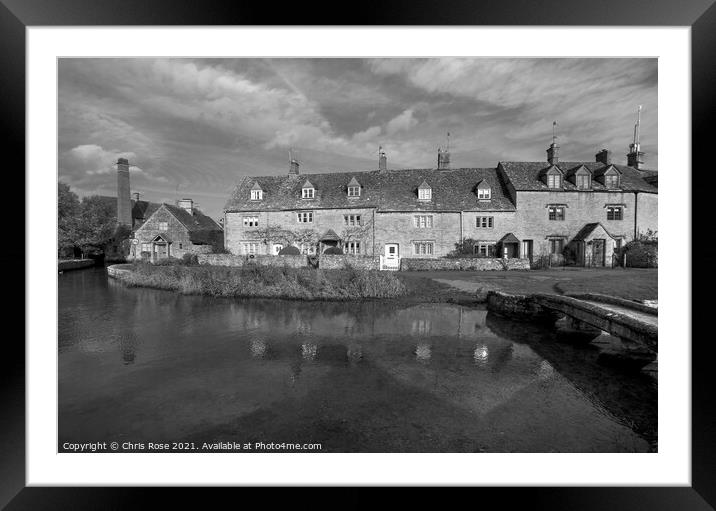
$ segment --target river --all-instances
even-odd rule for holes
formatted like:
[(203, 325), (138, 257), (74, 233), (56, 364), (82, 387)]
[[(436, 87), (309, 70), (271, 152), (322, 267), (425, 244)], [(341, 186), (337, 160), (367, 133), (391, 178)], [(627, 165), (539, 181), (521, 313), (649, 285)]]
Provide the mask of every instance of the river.
[(447, 304), (416, 304), (376, 302), (344, 303), (220, 299), (129, 287), (107, 278), (104, 267), (59, 274), (58, 368), (59, 372), (59, 452), (67, 442), (184, 442), (199, 447), (205, 442), (319, 443), (321, 452), (650, 452), (656, 448), (656, 388), (650, 378), (598, 365), (596, 347), (584, 343), (577, 333), (537, 327), (496, 317), (482, 308)]

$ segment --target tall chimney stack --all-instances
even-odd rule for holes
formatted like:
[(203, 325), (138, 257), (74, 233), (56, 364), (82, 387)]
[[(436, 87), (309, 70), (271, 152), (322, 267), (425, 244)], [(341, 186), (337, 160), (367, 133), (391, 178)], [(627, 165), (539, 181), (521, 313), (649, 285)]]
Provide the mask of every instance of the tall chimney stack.
[(552, 165), (557, 165), (559, 162), (559, 147), (556, 143), (557, 136), (556, 135), (556, 130), (557, 122), (553, 120), (553, 139), (552, 143), (546, 151), (547, 153), (547, 161)]
[(117, 224), (132, 228), (132, 217), (131, 213), (132, 209), (130, 193), (130, 183), (129, 164), (127, 159), (123, 158), (119, 158), (117, 162)]
[(191, 215), (193, 215), (193, 200), (188, 198), (185, 198), (178, 201), (177, 202), (177, 206), (183, 209), (189, 213)]
[(297, 159), (293, 157), (293, 153), (292, 150), (289, 150), (289, 175), (298, 175), (299, 173), (299, 163)]
[(379, 171), (383, 171), (387, 170), (387, 157), (381, 146), (380, 148), (379, 146), (379, 163), (378, 167)]
[(639, 170), (643, 162), (644, 153), (640, 149), (640, 118), (642, 106), (639, 104), (638, 111), (638, 116), (637, 121), (634, 127), (634, 134), (633, 143), (629, 147), (630, 151), (627, 155), (627, 165), (636, 169)]

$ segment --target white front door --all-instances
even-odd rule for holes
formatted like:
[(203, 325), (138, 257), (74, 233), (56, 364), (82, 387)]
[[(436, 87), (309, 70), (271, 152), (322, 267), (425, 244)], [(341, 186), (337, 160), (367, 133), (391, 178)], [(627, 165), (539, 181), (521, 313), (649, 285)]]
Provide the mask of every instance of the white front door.
[(385, 255), (386, 259), (397, 259), (399, 256), (398, 248), (398, 244), (386, 244), (385, 247)]

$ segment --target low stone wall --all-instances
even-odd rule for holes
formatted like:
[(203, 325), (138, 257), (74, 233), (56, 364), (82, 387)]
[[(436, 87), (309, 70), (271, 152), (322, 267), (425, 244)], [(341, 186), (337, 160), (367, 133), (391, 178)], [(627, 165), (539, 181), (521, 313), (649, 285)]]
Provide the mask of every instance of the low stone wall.
[(132, 265), (128, 264), (118, 264), (112, 265), (107, 267), (107, 273), (109, 277), (114, 278), (120, 280), (124, 277), (130, 274), (131, 272)]
[(380, 261), (379, 257), (364, 256), (342, 255), (321, 254), (319, 260), (319, 269), (341, 269), (346, 267), (350, 267), (363, 270), (380, 270)]
[(595, 293), (577, 293), (572, 292), (568, 293), (565, 293), (565, 296), (583, 300), (587, 300), (616, 305), (653, 315), (658, 316), (658, 308), (659, 307), (647, 304), (612, 296)]
[(243, 267), (249, 265), (274, 266), (282, 267), (286, 266), (294, 268), (299, 268), (308, 266), (308, 260), (306, 255), (281, 255), (277, 256), (267, 255), (256, 255), (252, 258), (243, 255), (225, 254), (201, 254), (197, 256), (199, 264), (217, 266), (222, 266)]
[(91, 259), (76, 259), (72, 260), (58, 261), (58, 271), (67, 271), (90, 267), (95, 265), (95, 261)]
[(401, 271), (441, 271), (446, 270), (469, 271), (489, 271), (512, 270), (530, 270), (530, 264), (528, 259), (475, 258), (436, 258), (432, 259), (414, 258), (403, 258), (401, 261)]
[(495, 291), (488, 291), (487, 296), (487, 308), (490, 312), (516, 320), (545, 323), (555, 323), (562, 315), (542, 306), (535, 301), (531, 295), (516, 295)]

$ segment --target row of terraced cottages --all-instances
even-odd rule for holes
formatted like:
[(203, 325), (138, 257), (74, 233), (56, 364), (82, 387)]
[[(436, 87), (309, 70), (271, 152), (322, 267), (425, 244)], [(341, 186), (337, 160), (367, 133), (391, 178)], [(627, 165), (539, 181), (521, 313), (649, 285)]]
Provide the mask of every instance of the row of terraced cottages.
[(657, 231), (657, 172), (611, 163), (608, 150), (600, 151), (593, 162), (559, 162), (553, 143), (547, 162), (500, 162), (496, 168), (446, 168), (439, 154), (438, 169), (387, 170), (384, 153), (380, 158), (378, 171), (300, 174), (297, 162), (291, 162), (288, 175), (243, 178), (226, 204), (224, 223), (225, 247), (233, 254), (278, 254), (285, 246), (294, 245), (306, 254), (321, 253), (330, 247), (339, 247), (347, 254), (401, 258), (433, 258), (445, 256), (463, 239), (477, 240), (473, 248), (475, 255), (488, 257), (529, 258), (548, 257), (552, 264), (562, 263), (566, 255), (579, 265), (612, 266), (615, 262), (614, 253), (623, 244), (648, 230)]

